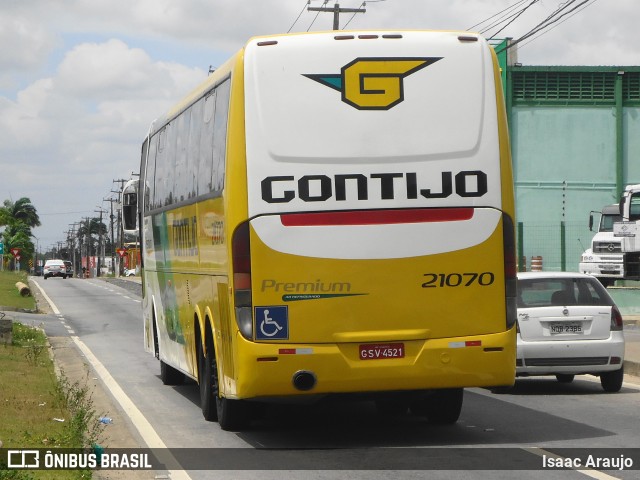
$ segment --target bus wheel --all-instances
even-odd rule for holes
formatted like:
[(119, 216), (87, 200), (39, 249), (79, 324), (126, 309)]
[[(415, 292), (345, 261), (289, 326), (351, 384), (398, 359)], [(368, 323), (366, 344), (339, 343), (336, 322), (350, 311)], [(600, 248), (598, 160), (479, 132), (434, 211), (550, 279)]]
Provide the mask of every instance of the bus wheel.
[(406, 414), (408, 407), (407, 403), (401, 399), (386, 398), (382, 399), (376, 399), (375, 404), (378, 414), (391, 417), (396, 416), (401, 416)]
[[(198, 342), (198, 376), (200, 392), (200, 399), (201, 407), (204, 418), (208, 421), (217, 421), (217, 416), (216, 403), (215, 398), (218, 394), (217, 381), (217, 366), (215, 360), (215, 356), (209, 346), (210, 342), (207, 342), (207, 350), (209, 354), (205, 356), (201, 342)], [(215, 394), (214, 391), (214, 383), (215, 385)]]
[(219, 390), (219, 381), (217, 365), (212, 339), (210, 335), (207, 335), (206, 342), (206, 355), (201, 352), (199, 356), (200, 360), (203, 364), (198, 372), (203, 372), (203, 376), (200, 380), (201, 404), (204, 417), (209, 421), (213, 421), (217, 420), (222, 430), (239, 430), (246, 424), (248, 412), (246, 408), (245, 402), (238, 400), (233, 400), (222, 397)]
[(463, 388), (456, 388), (454, 389), (445, 389), (432, 391), (419, 400), (415, 400), (410, 406), (410, 410), (413, 415), (426, 417), (428, 422), (432, 424), (443, 425), (453, 424), (457, 422), (461, 412), (463, 400)]
[(160, 360), (161, 379), (164, 385), (181, 385), (184, 381), (184, 374)]

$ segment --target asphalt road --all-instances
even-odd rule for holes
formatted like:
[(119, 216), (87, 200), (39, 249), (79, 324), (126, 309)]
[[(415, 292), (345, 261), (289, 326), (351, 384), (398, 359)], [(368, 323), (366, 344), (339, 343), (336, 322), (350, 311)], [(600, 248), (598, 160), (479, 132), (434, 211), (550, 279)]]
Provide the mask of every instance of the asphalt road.
[[(462, 415), (457, 425), (446, 427), (431, 426), (413, 417), (381, 417), (369, 402), (333, 402), (314, 405), (276, 405), (268, 408), (265, 418), (245, 432), (223, 432), (216, 423), (204, 422), (199, 407), (199, 390), (194, 382), (172, 388), (161, 384), (157, 359), (143, 351), (140, 294), (140, 285), (126, 281), (92, 279), (38, 280), (60, 313), (37, 316), (49, 336), (73, 341), (106, 389), (114, 411), (131, 432), (134, 443), (173, 448), (209, 448), (193, 452), (200, 458), (192, 461), (189, 472), (146, 472), (148, 478), (165, 474), (173, 478), (212, 478), (213, 472), (201, 468), (201, 462), (226, 460), (235, 471), (215, 471), (215, 478), (305, 479), (362, 478), (429, 478), (460, 479), (469, 477), (469, 469), (473, 470), (473, 478), (541, 478), (577, 478), (626, 479), (637, 478), (637, 470), (603, 470), (595, 474), (579, 469), (541, 471), (543, 456), (562, 448), (593, 449), (608, 447), (607, 454), (619, 457), (635, 455), (635, 468), (640, 469), (640, 387), (627, 381), (619, 394), (604, 394), (597, 378), (579, 377), (571, 384), (560, 384), (551, 377), (519, 379), (514, 389), (507, 394), (495, 394), (483, 389), (466, 389)], [(112, 380), (103, 380), (102, 366)], [(264, 470), (252, 470), (264, 464)]]

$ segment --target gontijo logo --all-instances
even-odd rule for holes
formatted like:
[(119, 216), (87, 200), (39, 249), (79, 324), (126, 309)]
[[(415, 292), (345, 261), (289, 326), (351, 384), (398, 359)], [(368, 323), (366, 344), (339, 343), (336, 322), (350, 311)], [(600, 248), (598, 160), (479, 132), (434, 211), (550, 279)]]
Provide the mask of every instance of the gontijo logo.
[(342, 101), (358, 109), (365, 110), (387, 110), (404, 101), (404, 78), (440, 60), (443, 57), (401, 58), (386, 58), (371, 57), (367, 58), (357, 58), (341, 68), (341, 74), (303, 74), (309, 78), (342, 93)]

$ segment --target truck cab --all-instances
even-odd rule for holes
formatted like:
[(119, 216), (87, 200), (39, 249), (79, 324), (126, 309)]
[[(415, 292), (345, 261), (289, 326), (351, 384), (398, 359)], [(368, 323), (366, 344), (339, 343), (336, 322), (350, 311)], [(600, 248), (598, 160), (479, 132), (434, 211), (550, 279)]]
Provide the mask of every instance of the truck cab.
[(625, 273), (625, 278), (632, 280), (640, 280), (640, 239), (638, 235), (640, 228), (640, 184), (636, 184), (627, 186), (620, 199), (619, 210), (620, 219), (614, 223), (614, 237), (621, 242), (621, 251), (624, 255)]
[(623, 279), (625, 275), (625, 265), (621, 239), (614, 235), (614, 224), (621, 221), (620, 208), (618, 204), (603, 206), (601, 212), (591, 211), (589, 219), (589, 230), (594, 231), (595, 217), (600, 213), (600, 218), (597, 229), (591, 241), (591, 247), (582, 253), (581, 260), (579, 264), (579, 271), (596, 277), (605, 287), (613, 285), (616, 279)]

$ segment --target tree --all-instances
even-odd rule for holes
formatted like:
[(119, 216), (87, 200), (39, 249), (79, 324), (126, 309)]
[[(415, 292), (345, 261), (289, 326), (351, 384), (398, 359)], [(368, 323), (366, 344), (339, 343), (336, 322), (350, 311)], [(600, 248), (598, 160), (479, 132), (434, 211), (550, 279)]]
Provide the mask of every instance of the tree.
[(41, 225), (36, 209), (32, 204), (30, 199), (25, 196), (14, 202), (10, 200), (5, 200), (2, 206), (0, 206), (0, 226), (6, 227), (2, 233), (2, 237), (5, 244), (5, 250), (9, 251), (13, 248), (20, 248), (21, 252), (21, 257), (28, 258), (32, 258), (35, 247), (31, 240), (32, 234), (31, 229)]
[(9, 200), (5, 200), (3, 205), (0, 209), (0, 226), (10, 225), (11, 223), (20, 222), (26, 225), (30, 228), (36, 227), (41, 225), (41, 223), (35, 207), (32, 205), (31, 200), (27, 197), (23, 197), (15, 202)]

